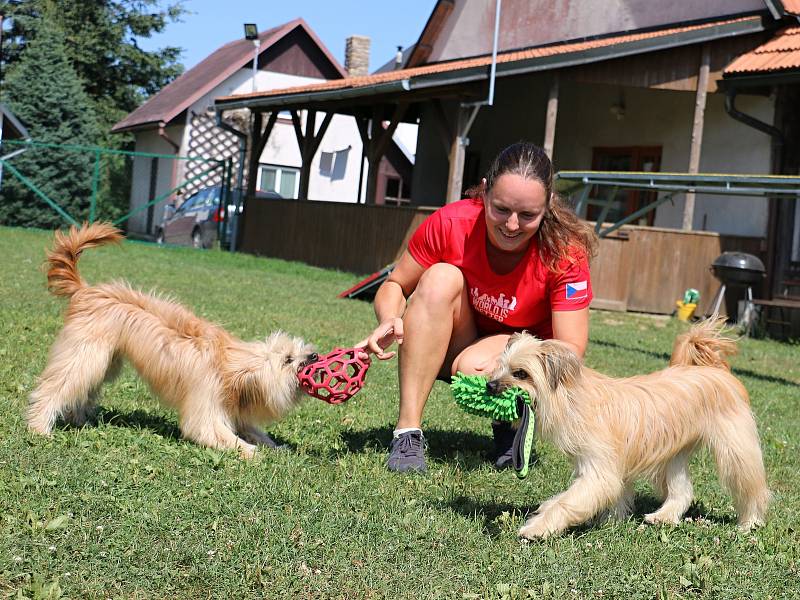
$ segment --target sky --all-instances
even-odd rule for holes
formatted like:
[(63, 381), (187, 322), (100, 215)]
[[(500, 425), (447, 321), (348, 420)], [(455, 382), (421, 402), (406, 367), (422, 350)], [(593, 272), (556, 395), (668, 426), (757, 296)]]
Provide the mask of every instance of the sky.
[(181, 61), (187, 70), (224, 44), (243, 36), (243, 23), (257, 23), (260, 32), (301, 16), (306, 21), (336, 59), (344, 66), (345, 39), (351, 35), (365, 35), (371, 38), (370, 59), (370, 72), (393, 59), (398, 46), (406, 47), (416, 42), (437, 0), (405, 0), (401, 2), (382, 0), (185, 0), (184, 5), (189, 11), (180, 22), (168, 24), (163, 33), (150, 38), (140, 39), (138, 43), (143, 49), (151, 50), (169, 45), (184, 48)]

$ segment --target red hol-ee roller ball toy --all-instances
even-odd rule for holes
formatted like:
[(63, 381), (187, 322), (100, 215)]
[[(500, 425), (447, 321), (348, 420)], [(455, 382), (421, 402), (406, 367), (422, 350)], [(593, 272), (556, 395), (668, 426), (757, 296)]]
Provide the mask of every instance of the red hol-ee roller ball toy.
[(298, 372), (298, 378), (302, 389), (309, 395), (322, 400), (330, 404), (341, 404), (353, 397), (364, 385), (366, 373), (371, 363), (369, 357), (361, 358), (359, 354), (366, 354), (362, 348), (336, 348), (329, 353), (321, 356), (317, 361), (306, 366)]

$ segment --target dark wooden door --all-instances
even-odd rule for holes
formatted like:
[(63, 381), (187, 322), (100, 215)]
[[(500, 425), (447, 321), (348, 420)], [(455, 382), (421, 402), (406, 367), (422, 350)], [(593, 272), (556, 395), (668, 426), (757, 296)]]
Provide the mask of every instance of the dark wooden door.
[[(653, 172), (660, 172), (661, 146), (639, 147), (593, 147), (592, 169), (596, 171)], [(587, 216), (588, 220), (597, 220), (603, 212), (603, 204), (610, 201), (611, 205), (604, 219), (607, 222), (615, 222), (631, 214), (655, 200), (657, 193), (638, 190), (628, 190), (602, 186), (595, 186), (589, 196), (594, 202), (588, 206)], [(633, 224), (653, 226), (655, 211), (649, 211)]]

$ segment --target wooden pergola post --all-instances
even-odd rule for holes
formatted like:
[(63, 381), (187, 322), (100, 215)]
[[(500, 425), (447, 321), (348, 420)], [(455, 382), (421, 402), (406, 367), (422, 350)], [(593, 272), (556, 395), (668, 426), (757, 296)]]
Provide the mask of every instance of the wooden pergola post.
[(396, 105), (387, 127), (383, 129), (381, 115), (381, 107), (374, 107), (371, 119), (363, 117), (356, 119), (368, 161), (368, 171), (365, 200), (365, 204), (372, 204), (376, 203), (377, 180), (380, 162), (393, 135), (408, 106), (404, 101)]
[(558, 108), (559, 86), (559, 74), (556, 70), (553, 74), (553, 78), (551, 83), (547, 105), (545, 128), (543, 147), (544, 152), (552, 161), (553, 157), (554, 141)]
[(466, 118), (464, 110), (460, 105), (457, 110), (454, 131), (455, 135), (452, 136), (449, 152), (449, 161), (448, 180), (446, 196), (446, 203), (451, 203), (460, 200), (463, 183), (463, 175), (465, 156), (465, 140), (462, 132)]
[[(701, 154), (704, 118), (710, 66), (710, 44), (703, 44), (701, 52), (701, 57), (696, 92), (696, 96), (688, 171), (690, 173), (698, 173)], [(695, 192), (686, 192), (682, 224), (682, 230), (691, 230), (693, 226), (695, 203)]]
[(291, 110), (291, 116), (301, 155), (302, 164), (301, 168), (298, 195), (298, 200), (307, 200), (310, 177), (311, 164), (327, 129), (335, 113), (327, 112), (320, 127), (316, 132), (316, 110), (308, 110), (307, 114), (305, 131), (303, 131), (299, 116), (296, 110)]
[(263, 113), (259, 112), (255, 112), (252, 125), (250, 152), (248, 164), (248, 174), (246, 190), (246, 198), (253, 198), (258, 185), (258, 167), (262, 153), (277, 119), (278, 111), (273, 111), (270, 115), (265, 126), (262, 130), (263, 117)]

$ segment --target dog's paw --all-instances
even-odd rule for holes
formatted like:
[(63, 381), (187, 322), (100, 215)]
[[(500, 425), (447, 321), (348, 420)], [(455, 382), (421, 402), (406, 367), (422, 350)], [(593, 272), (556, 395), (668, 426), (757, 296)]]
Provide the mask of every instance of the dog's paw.
[(246, 459), (253, 459), (256, 455), (256, 446), (248, 444), (246, 445), (239, 445), (238, 449), (240, 457)]
[(764, 526), (765, 522), (759, 518), (754, 518), (741, 521), (736, 525), (738, 529), (743, 532), (749, 532), (754, 529), (760, 527)]
[(62, 417), (65, 423), (66, 423), (73, 427), (79, 428), (84, 426), (92, 420), (95, 416), (95, 407), (93, 406), (81, 405), (68, 408), (63, 412)]
[(663, 513), (657, 511), (657, 512), (646, 514), (644, 517), (644, 521), (649, 524), (655, 525), (656, 524), (665, 524), (678, 525), (680, 522), (680, 518), (674, 515)]
[(557, 532), (555, 532), (550, 529), (542, 518), (534, 517), (529, 520), (519, 531), (517, 536), (530, 540), (544, 539)]

